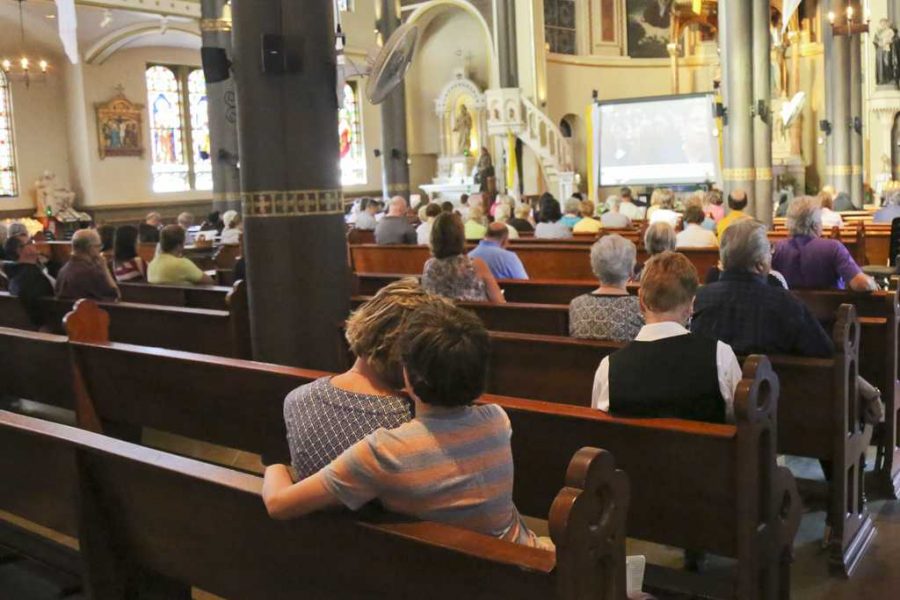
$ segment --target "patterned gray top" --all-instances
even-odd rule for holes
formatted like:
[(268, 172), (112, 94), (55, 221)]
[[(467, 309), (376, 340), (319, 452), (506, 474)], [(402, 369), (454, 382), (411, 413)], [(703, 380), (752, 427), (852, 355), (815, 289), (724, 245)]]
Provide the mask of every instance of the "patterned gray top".
[(301, 479), (313, 475), (352, 445), (379, 428), (394, 429), (412, 418), (410, 401), (398, 396), (376, 396), (345, 391), (333, 386), (330, 377), (324, 377), (294, 390), (287, 395), (283, 408), (292, 465)]
[(597, 339), (624, 342), (632, 341), (637, 335), (644, 323), (638, 298), (631, 295), (599, 295), (591, 293), (579, 296), (572, 300), (569, 306), (569, 332), (572, 337), (587, 339)]
[(431, 258), (427, 261), (423, 269), (422, 286), (427, 292), (443, 296), (451, 299), (465, 301), (487, 301), (488, 298), (484, 282), (477, 274), (471, 259), (464, 255), (456, 255), (440, 259)]

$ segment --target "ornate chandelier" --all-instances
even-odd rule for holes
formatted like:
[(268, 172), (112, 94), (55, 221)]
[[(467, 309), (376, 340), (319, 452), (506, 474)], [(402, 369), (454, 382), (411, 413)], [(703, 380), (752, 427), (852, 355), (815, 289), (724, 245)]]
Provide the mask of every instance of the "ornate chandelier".
[(25, 34), (23, 12), (23, 4), (25, 0), (16, 0), (18, 3), (20, 27), (20, 56), (16, 59), (12, 59), (5, 57), (0, 61), (0, 66), (8, 78), (13, 79), (18, 79), (24, 81), (26, 88), (29, 87), (32, 81), (43, 81), (50, 65), (43, 59), (35, 61), (28, 57), (25, 52)]

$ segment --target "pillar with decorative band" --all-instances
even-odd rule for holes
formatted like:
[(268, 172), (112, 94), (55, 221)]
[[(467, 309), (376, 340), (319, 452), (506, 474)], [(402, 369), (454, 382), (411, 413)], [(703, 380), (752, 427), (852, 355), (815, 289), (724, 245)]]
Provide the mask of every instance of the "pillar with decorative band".
[[(821, 10), (826, 80), (826, 110), (831, 126), (831, 134), (827, 137), (826, 150), (827, 163), (834, 165), (848, 165), (851, 161), (850, 139), (851, 129), (850, 96), (850, 59), (849, 38), (845, 35), (835, 35), (827, 18), (828, 13), (832, 12), (841, 20), (846, 13), (848, 0), (825, 0)], [(829, 180), (837, 192), (850, 193), (850, 173), (835, 171), (830, 173)]]
[(340, 190), (337, 109), (335, 82), (336, 64), (332, 0), (233, 0), (234, 58), (238, 98), (241, 168), (241, 198), (245, 216), (244, 256), (246, 260), (253, 355), (255, 360), (333, 371), (344, 367), (340, 350), (341, 325), (349, 313), (350, 279)]
[(719, 24), (724, 98), (727, 111), (724, 131), (724, 165), (723, 174), (725, 191), (729, 194), (736, 189), (743, 189), (751, 200), (746, 212), (755, 214), (754, 194), (755, 186), (753, 125), (752, 108), (753, 103), (752, 18), (752, 3), (745, 0), (723, 0), (719, 5), (718, 20)]
[[(753, 122), (754, 165), (756, 169), (754, 191), (755, 209), (753, 213), (757, 219), (771, 225), (773, 217), (773, 190), (771, 173), (772, 159), (772, 118), (769, 112), (771, 104), (771, 60), (770, 5), (769, 0), (752, 0), (753, 62), (753, 84), (755, 104), (755, 115)], [(762, 177), (763, 173), (769, 176)]]
[[(231, 18), (222, 18), (227, 0), (202, 0), (200, 25), (203, 47), (221, 50), (216, 54), (203, 53), (205, 73), (217, 73), (216, 81), (207, 77), (206, 86), (209, 133), (209, 158), (212, 170), (213, 208), (220, 211), (239, 208), (240, 177), (238, 167), (237, 112), (235, 83), (227, 69), (227, 58), (232, 55)], [(196, 145), (200, 140), (194, 140)]]
[[(395, 195), (404, 196), (408, 201), (410, 192), (409, 160), (408, 151), (405, 92), (405, 84), (400, 83), (386, 98), (380, 106), (381, 119), (382, 163), (382, 188), (385, 198)], [(378, 0), (376, 27), (385, 43), (400, 24), (399, 11), (399, 0)]]
[[(848, 134), (850, 138), (850, 165), (861, 165), (863, 161), (864, 138), (863, 133), (863, 111), (862, 50), (861, 46), (863, 42), (861, 34), (853, 34), (848, 37), (849, 53), (849, 98), (850, 130)], [(864, 204), (863, 173), (851, 172), (849, 193), (853, 206), (858, 209), (862, 208)], [(851, 0), (849, 4), (854, 8), (854, 14), (859, 18), (863, 18), (863, 9), (859, 0)]]

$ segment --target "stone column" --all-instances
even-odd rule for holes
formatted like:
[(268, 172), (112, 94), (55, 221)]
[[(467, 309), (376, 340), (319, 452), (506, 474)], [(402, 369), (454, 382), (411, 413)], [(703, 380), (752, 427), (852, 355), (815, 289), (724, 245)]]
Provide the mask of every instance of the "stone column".
[(826, 96), (826, 105), (832, 129), (826, 148), (828, 179), (838, 193), (843, 192), (850, 193), (851, 165), (850, 142), (851, 125), (850, 104), (850, 62), (849, 39), (846, 35), (834, 35), (827, 17), (829, 11), (835, 12), (836, 22), (843, 22), (847, 4), (847, 0), (826, 0), (823, 10), (823, 22), (822, 26), (825, 50)]
[[(395, 195), (400, 195), (408, 199), (410, 194), (410, 182), (408, 158), (405, 88), (405, 84), (401, 82), (386, 98), (380, 105), (381, 118), (382, 164), (382, 188), (384, 197), (388, 198)], [(400, 25), (398, 0), (379, 0), (376, 24), (377, 29), (385, 44), (390, 36)]]
[[(863, 105), (862, 50), (863, 36), (855, 34), (848, 38), (849, 50), (849, 101), (850, 123), (850, 159), (849, 163), (851, 168), (849, 192), (854, 208), (861, 209), (865, 203), (863, 184), (863, 158), (864, 132)], [(863, 10), (859, 1), (855, 0), (852, 3), (854, 10), (855, 18), (859, 20), (863, 19)]]
[[(231, 209), (239, 210), (240, 206), (240, 176), (238, 167), (237, 102), (234, 79), (230, 77), (220, 82), (207, 82), (206, 88), (210, 137), (210, 157), (212, 169), (213, 191), (213, 209), (222, 212)], [(223, 19), (222, 11), (227, 0), (201, 0), (201, 20), (202, 44), (204, 48), (214, 48), (224, 50), (225, 57), (232, 57), (232, 23), (230, 19)], [(209, 57), (203, 58), (209, 63)]]
[(339, 356), (341, 325), (349, 313), (350, 283), (339, 177), (333, 6), (330, 0), (234, 0), (234, 69), (238, 95), (238, 118), (241, 164), (241, 193), (245, 224), (245, 238), (253, 355), (256, 360), (334, 371), (343, 366)]
[(753, 135), (752, 34), (752, 4), (744, 0), (723, 0), (719, 5), (719, 31), (725, 35), (721, 43), (723, 88), (725, 105), (727, 110), (724, 131), (724, 164), (723, 175), (726, 194), (738, 188), (746, 190), (751, 201), (748, 212), (755, 215), (755, 181)]
[(518, 87), (516, 20), (515, 0), (497, 0), (496, 5), (498, 58), (499, 66), (499, 79), (501, 88), (513, 88)]
[(753, 52), (753, 79), (755, 114), (753, 121), (753, 143), (755, 175), (754, 198), (756, 219), (771, 225), (773, 214), (772, 152), (771, 82), (771, 52), (770, 11), (769, 0), (752, 0), (753, 38), (752, 42)]

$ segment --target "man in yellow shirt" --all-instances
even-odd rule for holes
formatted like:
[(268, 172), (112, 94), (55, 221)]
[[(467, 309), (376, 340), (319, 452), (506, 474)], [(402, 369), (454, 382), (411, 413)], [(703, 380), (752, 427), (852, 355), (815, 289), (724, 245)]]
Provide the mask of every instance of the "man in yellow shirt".
[(180, 225), (168, 225), (160, 231), (159, 254), (150, 263), (148, 267), (148, 282), (152, 284), (210, 284), (214, 283), (211, 277), (207, 275), (194, 263), (189, 259), (182, 256), (185, 239), (185, 231)]
[(748, 197), (746, 192), (741, 189), (735, 189), (729, 194), (727, 203), (729, 208), (729, 213), (717, 223), (716, 230), (716, 234), (720, 241), (723, 233), (730, 225), (739, 220), (752, 217), (744, 211), (748, 203)]
[(585, 200), (580, 203), (581, 220), (576, 223), (573, 228), (573, 234), (596, 234), (600, 232), (602, 228), (601, 222), (593, 218), (595, 207), (594, 203), (589, 200)]

